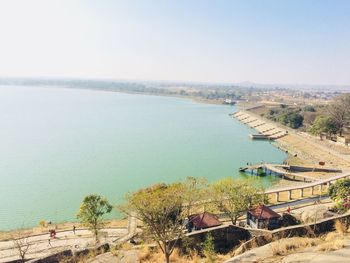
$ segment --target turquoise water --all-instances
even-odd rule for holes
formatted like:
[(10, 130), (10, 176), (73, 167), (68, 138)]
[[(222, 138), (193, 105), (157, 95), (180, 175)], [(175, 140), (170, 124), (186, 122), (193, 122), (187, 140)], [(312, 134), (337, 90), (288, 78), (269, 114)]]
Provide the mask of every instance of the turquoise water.
[[(134, 95), (100, 91), (36, 87), (0, 87), (0, 230), (37, 225), (41, 219), (57, 222), (73, 220), (83, 197), (91, 193), (98, 193), (104, 195), (114, 204), (118, 203), (126, 192), (158, 182), (170, 182), (190, 176), (206, 177), (210, 182), (227, 176), (239, 177), (238, 168), (248, 162), (282, 162), (286, 155), (267, 142), (249, 140), (250, 129), (228, 116), (235, 108), (227, 106), (202, 104), (183, 99), (152, 96)], [(268, 185), (273, 178), (264, 178), (264, 183)]]

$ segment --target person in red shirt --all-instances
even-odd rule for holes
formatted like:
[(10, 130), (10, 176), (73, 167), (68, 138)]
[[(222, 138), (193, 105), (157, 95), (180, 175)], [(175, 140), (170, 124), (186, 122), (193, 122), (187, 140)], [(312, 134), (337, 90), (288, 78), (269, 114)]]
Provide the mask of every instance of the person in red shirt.
[(290, 213), (291, 212), (291, 208), (288, 206), (287, 212)]

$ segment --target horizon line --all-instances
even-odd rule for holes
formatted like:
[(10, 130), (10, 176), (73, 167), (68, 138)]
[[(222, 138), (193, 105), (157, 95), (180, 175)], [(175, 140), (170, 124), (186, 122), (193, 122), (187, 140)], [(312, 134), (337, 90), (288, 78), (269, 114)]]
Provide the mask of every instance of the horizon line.
[(312, 83), (314, 84), (308, 83), (274, 83), (270, 82), (268, 83), (251, 81), (249, 80), (239, 82), (209, 81), (185, 80), (173, 80), (151, 79), (123, 78), (99, 77), (94, 77), (66, 76), (0, 76), (0, 80), (7, 79), (25, 79), (38, 80), (42, 79), (51, 80), (73, 80), (102, 81), (139, 82), (158, 83), (191, 84), (222, 85), (249, 86), (247, 85), (255, 86), (253, 85), (268, 86), (319, 86), (324, 87), (328, 86), (333, 87), (350, 87), (350, 84), (328, 84)]

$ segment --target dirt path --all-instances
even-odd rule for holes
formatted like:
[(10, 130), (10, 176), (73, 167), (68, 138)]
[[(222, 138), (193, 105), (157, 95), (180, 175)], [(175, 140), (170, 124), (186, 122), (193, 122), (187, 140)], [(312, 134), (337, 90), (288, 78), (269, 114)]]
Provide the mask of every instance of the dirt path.
[(281, 148), (287, 149), (292, 155), (297, 154), (299, 159), (300, 159), (307, 164), (316, 165), (321, 161), (323, 161), (327, 167), (350, 168), (350, 156), (340, 153), (323, 144), (316, 142), (309, 138), (297, 133), (290, 133), (290, 134), (275, 141), (283, 147)]

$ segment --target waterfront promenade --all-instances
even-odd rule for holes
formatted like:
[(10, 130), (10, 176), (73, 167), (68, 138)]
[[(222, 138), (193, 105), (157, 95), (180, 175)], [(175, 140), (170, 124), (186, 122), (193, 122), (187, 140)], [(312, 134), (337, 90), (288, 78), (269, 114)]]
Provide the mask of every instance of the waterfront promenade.
[[(76, 250), (80, 250), (85, 248), (94, 246), (94, 238), (92, 235), (90, 230), (84, 229), (77, 229), (74, 234), (72, 230), (61, 231), (57, 232), (56, 238), (49, 238), (49, 233), (45, 234), (33, 235), (26, 238), (22, 237), (23, 245), (29, 244), (28, 254), (26, 254), (26, 258), (38, 258), (54, 254), (61, 251), (69, 249)], [(7, 262), (18, 259), (18, 250), (15, 248), (13, 240), (0, 241), (0, 262)], [(100, 244), (113, 242), (117, 239), (119, 239), (128, 235), (128, 228), (107, 228), (101, 230)]]

